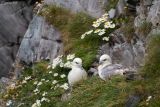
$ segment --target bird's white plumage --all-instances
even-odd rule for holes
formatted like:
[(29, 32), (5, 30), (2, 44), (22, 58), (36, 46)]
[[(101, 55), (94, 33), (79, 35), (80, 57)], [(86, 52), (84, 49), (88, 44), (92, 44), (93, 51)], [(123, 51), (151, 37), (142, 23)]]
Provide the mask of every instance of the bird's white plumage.
[(72, 63), (72, 70), (69, 72), (68, 77), (68, 81), (71, 86), (72, 86), (78, 82), (87, 78), (87, 74), (85, 70), (83, 69), (82, 64), (82, 60), (79, 58), (75, 58)]
[(111, 76), (114, 75), (118, 75), (116, 74), (124, 75), (122, 74), (126, 71), (125, 70), (122, 65), (118, 64), (112, 64), (112, 61), (109, 55), (105, 54), (101, 56), (99, 61), (100, 65), (98, 67), (98, 73), (101, 79), (105, 80)]

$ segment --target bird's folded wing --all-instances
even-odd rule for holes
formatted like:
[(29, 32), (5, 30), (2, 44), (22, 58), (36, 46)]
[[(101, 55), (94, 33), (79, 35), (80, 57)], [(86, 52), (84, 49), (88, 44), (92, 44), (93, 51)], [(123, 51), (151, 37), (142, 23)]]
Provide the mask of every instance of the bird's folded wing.
[(112, 75), (114, 75), (116, 70), (121, 69), (123, 69), (123, 66), (119, 64), (114, 64), (107, 66), (102, 69), (102, 75), (106, 77)]

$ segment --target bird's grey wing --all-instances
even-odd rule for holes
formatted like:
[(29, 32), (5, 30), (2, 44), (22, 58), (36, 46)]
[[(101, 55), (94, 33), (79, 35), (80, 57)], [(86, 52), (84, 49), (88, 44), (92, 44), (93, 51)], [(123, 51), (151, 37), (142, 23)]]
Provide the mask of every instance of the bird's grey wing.
[(102, 75), (106, 78), (111, 77), (109, 76), (114, 75), (116, 70), (124, 68), (123, 67), (123, 66), (119, 64), (115, 64), (107, 66), (102, 69)]

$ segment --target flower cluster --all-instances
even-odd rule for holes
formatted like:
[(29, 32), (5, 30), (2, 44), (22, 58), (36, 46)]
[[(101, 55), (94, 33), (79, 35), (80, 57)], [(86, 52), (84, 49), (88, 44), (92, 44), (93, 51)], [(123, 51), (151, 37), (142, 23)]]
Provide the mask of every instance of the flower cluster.
[(41, 107), (42, 104), (41, 103), (45, 102), (49, 102), (51, 101), (47, 98), (43, 97), (43, 98), (40, 99), (42, 100), (35, 100), (37, 101), (33, 104), (32, 105), (31, 107)]
[(62, 67), (67, 68), (71, 68), (71, 61), (75, 58), (75, 54), (71, 54), (67, 55), (67, 59), (66, 57), (67, 61), (65, 62), (61, 59), (63, 59), (63, 56), (61, 55), (54, 59), (52, 63), (52, 66), (49, 65), (48, 68), (52, 67), (52, 69), (53, 69), (57, 68), (55, 67), (59, 65), (62, 69)]
[(31, 76), (27, 76), (29, 77), (25, 77), (25, 78), (22, 82), (22, 84), (28, 83), (26, 82), (31, 79)]
[[(39, 66), (37, 63), (37, 67), (36, 67), (33, 69), (29, 69), (29, 72), (24, 72), (23, 71), (22, 75), (19, 81), (16, 83), (11, 84), (4, 95), (8, 102), (6, 102), (6, 106), (7, 106), (18, 104), (16, 105), (17, 107), (20, 105), (26, 105), (26, 100), (31, 97), (32, 98), (33, 98), (32, 102), (30, 102), (30, 106), (33, 107), (41, 107), (45, 105), (46, 103), (48, 104), (52, 103), (54, 99), (51, 99), (55, 96), (57, 96), (57, 94), (61, 94), (67, 90), (69, 89), (69, 85), (67, 82), (67, 74), (69, 70), (71, 67), (71, 63), (74, 58), (75, 58), (75, 54), (70, 54), (65, 57), (61, 55), (62, 56), (59, 56), (53, 60), (52, 64), (51, 64), (47, 67), (48, 64), (44, 63), (45, 65), (46, 66)], [(28, 93), (32, 94), (31, 95), (30, 97), (24, 97), (25, 100), (23, 101), (15, 101), (15, 98), (19, 96), (24, 96)], [(29, 90), (24, 90), (22, 89), (26, 88), (29, 87)], [(43, 64), (43, 63), (40, 63), (40, 65)], [(44, 70), (47, 70), (45, 73)], [(43, 67), (40, 69), (38, 68)], [(26, 69), (28, 70), (27, 67)], [(8, 90), (9, 88), (9, 92)], [(16, 95), (15, 93), (16, 91)], [(24, 73), (24, 76), (23, 74)]]
[[(105, 34), (107, 29), (111, 29), (115, 28), (115, 24), (109, 19), (109, 15), (107, 13), (103, 15), (102, 16), (102, 17), (93, 22), (92, 26), (95, 27), (93, 29), (88, 31), (81, 35), (81, 39), (84, 39), (87, 35), (91, 35), (91, 34), (95, 35), (102, 36)], [(103, 37), (103, 39), (101, 40), (109, 41), (109, 37)]]
[(152, 96), (148, 96), (148, 98), (146, 100), (146, 105), (149, 105), (149, 102), (152, 98)]

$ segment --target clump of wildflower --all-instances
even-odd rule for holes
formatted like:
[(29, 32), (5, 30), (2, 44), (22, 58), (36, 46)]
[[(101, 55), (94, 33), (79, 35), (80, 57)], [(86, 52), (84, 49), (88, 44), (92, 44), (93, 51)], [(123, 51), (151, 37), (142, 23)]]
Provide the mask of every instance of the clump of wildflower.
[(51, 101), (47, 98), (43, 97), (41, 100), (41, 102), (47, 101), (45, 102), (49, 102)]
[(59, 83), (57, 82), (59, 81), (55, 80), (51, 83), (54, 84)]
[(59, 76), (62, 78), (65, 78), (66, 76), (67, 75), (63, 74)]
[(71, 60), (75, 58), (75, 54), (71, 54), (67, 55), (67, 60)]
[(70, 87), (69, 86), (68, 83), (64, 83), (64, 84), (60, 86), (62, 88), (66, 90)]
[(108, 42), (109, 41), (109, 37), (103, 37), (102, 41), (103, 40)]
[(87, 35), (91, 35), (93, 32), (94, 36), (95, 34), (101, 36), (105, 34), (107, 29), (111, 29), (115, 28), (116, 25), (109, 19), (109, 15), (107, 13), (103, 15), (102, 16), (102, 17), (93, 22), (92, 27), (93, 25), (93, 29), (89, 31), (88, 31), (81, 35), (81, 39), (84, 39)]
[(28, 83), (26, 82), (31, 79), (31, 76), (27, 76), (29, 77), (25, 77), (25, 78), (22, 82), (22, 84)]
[(45, 92), (41, 95), (44, 96), (45, 96), (49, 93)]
[(35, 80), (34, 85), (37, 85), (38, 83), (38, 81), (36, 81)]
[(54, 77), (57, 77), (58, 75), (58, 73), (54, 73)]
[(60, 55), (62, 56), (59, 56), (53, 60), (52, 66), (52, 70), (53, 69), (59, 64), (62, 62), (62, 57), (64, 56)]
[(42, 85), (42, 82), (40, 82), (36, 85), (38, 86)]
[(146, 101), (147, 106), (148, 105), (150, 100), (152, 99), (152, 96), (148, 96), (147, 100)]
[(41, 107), (41, 100), (36, 100), (36, 102), (30, 107)]

